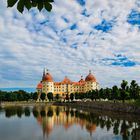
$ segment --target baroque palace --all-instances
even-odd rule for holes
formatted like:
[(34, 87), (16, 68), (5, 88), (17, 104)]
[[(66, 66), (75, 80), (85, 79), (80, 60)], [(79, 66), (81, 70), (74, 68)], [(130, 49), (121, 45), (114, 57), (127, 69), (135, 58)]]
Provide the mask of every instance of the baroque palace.
[(41, 82), (37, 85), (37, 93), (39, 94), (44, 93), (48, 94), (46, 93), (52, 92), (54, 96), (57, 94), (59, 94), (61, 98), (65, 98), (66, 96), (66, 94), (77, 93), (83, 93), (93, 90), (99, 89), (99, 85), (97, 81), (96, 80), (95, 76), (90, 72), (92, 71), (89, 71), (89, 73), (84, 80), (82, 75), (81, 78), (78, 82), (71, 81), (67, 76), (60, 82), (56, 82), (54, 81), (52, 75), (47, 71), (49, 70), (44, 70)]

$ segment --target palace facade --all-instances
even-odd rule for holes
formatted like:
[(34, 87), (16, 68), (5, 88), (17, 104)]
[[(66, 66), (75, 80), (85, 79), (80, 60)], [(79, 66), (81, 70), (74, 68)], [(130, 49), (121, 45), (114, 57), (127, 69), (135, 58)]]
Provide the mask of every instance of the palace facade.
[(90, 72), (92, 71), (89, 71), (89, 73), (84, 80), (82, 75), (81, 78), (79, 81), (75, 82), (70, 80), (67, 76), (60, 82), (55, 82), (52, 76), (49, 72), (44, 70), (42, 77), (42, 79), (40, 83), (38, 84), (36, 90), (37, 88), (37, 92), (38, 94), (41, 93), (46, 93), (46, 94), (50, 92), (52, 92), (54, 96), (59, 93), (60, 97), (65, 98), (66, 96), (66, 94), (75, 93), (83, 93), (93, 90), (99, 89), (99, 85), (97, 81), (96, 80), (95, 76)]

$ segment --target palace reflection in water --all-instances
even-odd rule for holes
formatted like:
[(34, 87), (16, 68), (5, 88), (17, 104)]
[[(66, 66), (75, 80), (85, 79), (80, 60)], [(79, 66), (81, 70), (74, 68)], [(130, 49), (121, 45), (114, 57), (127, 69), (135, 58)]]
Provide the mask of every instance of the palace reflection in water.
[[(55, 139), (56, 138), (61, 135), (63, 139), (62, 140), (65, 138), (63, 136), (65, 132), (69, 133), (70, 131), (72, 138), (80, 138), (80, 136), (74, 137), (75, 133), (78, 133), (79, 130), (82, 137), (82, 132), (85, 133), (85, 138), (90, 139), (103, 139), (132, 140), (140, 140), (140, 122), (138, 121), (134, 121), (130, 119), (115, 119), (115, 117), (110, 117), (106, 115), (100, 114), (93, 112), (84, 111), (66, 107), (50, 106), (36, 106), (34, 107), (18, 107), (1, 109), (1, 112), (5, 112), (5, 117), (8, 118), (14, 117), (15, 118), (20, 118), (22, 122), (22, 117), (31, 117), (31, 116), (35, 118), (37, 123), (42, 130), (43, 135), (43, 139), (53, 139), (53, 135), (55, 135)], [(55, 133), (56, 129), (59, 133)], [(61, 129), (60, 133), (58, 130)]]

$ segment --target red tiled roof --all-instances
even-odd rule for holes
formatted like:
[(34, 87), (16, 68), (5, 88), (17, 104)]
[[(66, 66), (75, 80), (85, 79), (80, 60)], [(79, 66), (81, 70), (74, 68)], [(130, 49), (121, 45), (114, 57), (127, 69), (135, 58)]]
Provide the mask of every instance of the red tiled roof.
[(63, 81), (62, 80), (61, 84), (72, 84), (72, 82), (69, 78), (65, 77)]
[(54, 85), (61, 85), (61, 82), (54, 82)]
[(85, 79), (85, 81), (89, 81), (96, 82), (96, 78), (90, 73), (89, 74)]
[(48, 82), (53, 82), (53, 78), (50, 73), (46, 73), (44, 80)]
[(37, 89), (42, 89), (42, 83), (40, 83), (37, 85)]

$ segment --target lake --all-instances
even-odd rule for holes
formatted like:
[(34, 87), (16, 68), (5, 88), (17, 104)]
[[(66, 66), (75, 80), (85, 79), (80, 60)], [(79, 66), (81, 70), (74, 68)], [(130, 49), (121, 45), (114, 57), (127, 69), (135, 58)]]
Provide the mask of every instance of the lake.
[(84, 110), (73, 108), (54, 106), (43, 106), (32, 106), (14, 107), (0, 108), (0, 140), (140, 140), (140, 122), (135, 118), (128, 114), (126, 115), (120, 115), (122, 114), (115, 115), (111, 114), (107, 115), (107, 114), (102, 112), (90, 110)]

